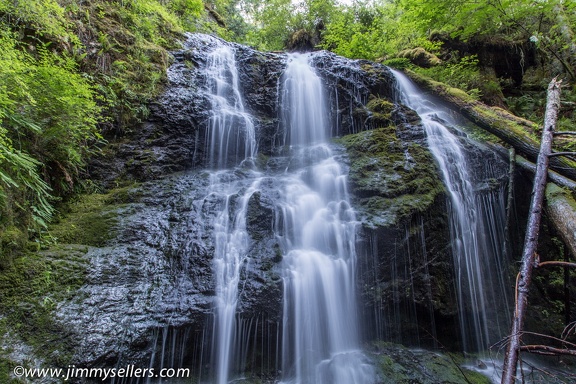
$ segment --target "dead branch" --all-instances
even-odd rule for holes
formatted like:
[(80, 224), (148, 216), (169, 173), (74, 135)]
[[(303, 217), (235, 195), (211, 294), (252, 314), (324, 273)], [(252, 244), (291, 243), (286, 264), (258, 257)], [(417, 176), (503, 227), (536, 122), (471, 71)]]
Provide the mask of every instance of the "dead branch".
[(525, 345), (520, 347), (520, 351), (524, 351), (537, 354), (546, 355), (567, 355), (576, 356), (576, 350), (571, 349), (557, 348), (545, 345)]
[(548, 155), (549, 157), (566, 156), (576, 156), (576, 152), (556, 152)]
[(546, 261), (544, 262), (540, 262), (537, 266), (537, 267), (546, 266), (555, 266), (572, 267), (576, 268), (576, 263), (567, 262), (561, 261)]
[(537, 336), (543, 338), (550, 339), (557, 342), (561, 343), (564, 345), (570, 346), (575, 348), (576, 350), (576, 344), (574, 343), (569, 342), (564, 339), (562, 339), (552, 336), (549, 335), (532, 332), (522, 332), (522, 335), (528, 335)]
[(544, 196), (546, 187), (549, 159), (549, 155), (552, 151), (553, 132), (555, 128), (560, 105), (560, 83), (554, 78), (548, 88), (548, 97), (541, 142), (540, 151), (538, 157), (529, 217), (526, 234), (517, 290), (516, 308), (513, 319), (509, 342), (504, 362), (502, 384), (514, 384), (520, 349), (521, 334), (523, 329), (524, 318), (528, 302), (528, 296), (536, 254)]

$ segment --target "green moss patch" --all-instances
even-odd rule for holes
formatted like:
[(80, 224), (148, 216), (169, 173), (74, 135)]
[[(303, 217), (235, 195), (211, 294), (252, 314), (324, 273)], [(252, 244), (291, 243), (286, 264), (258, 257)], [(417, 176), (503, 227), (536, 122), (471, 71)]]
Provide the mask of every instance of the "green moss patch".
[(372, 118), (374, 123), (378, 126), (382, 126), (391, 124), (391, 116), (394, 109), (394, 104), (386, 99), (377, 98), (373, 98), (368, 102), (366, 106), (368, 110), (372, 113)]
[[(54, 246), (48, 251), (26, 254), (13, 260), (10, 265), (0, 270), (0, 339), (6, 337), (9, 332), (19, 338), (23, 343), (31, 348), (35, 355), (50, 362), (50, 364), (61, 366), (68, 364), (74, 349), (74, 343), (69, 332), (54, 320), (53, 313), (59, 303), (72, 298), (77, 290), (84, 284), (87, 267), (85, 256), (87, 246)], [(8, 377), (12, 364), (7, 354), (11, 351), (3, 350), (0, 354), (0, 379)]]
[(397, 136), (396, 127), (386, 127), (347, 136), (336, 140), (346, 147), (350, 160), (349, 180), (362, 212), (368, 217), (368, 225), (383, 226), (397, 225), (402, 221), (409, 219), (414, 213), (421, 213), (429, 209), (443, 189), (433, 158), (427, 149), (419, 144), (402, 142)]
[(407, 384), (415, 383), (422, 384), (436, 384), (440, 383), (453, 384), (490, 384), (489, 378), (479, 373), (462, 367), (464, 360), (461, 356), (449, 354), (443, 354), (422, 350), (411, 350), (402, 346), (388, 343), (375, 343), (375, 360), (377, 371), (382, 383)]
[(78, 196), (74, 201), (68, 203), (62, 207), (63, 215), (58, 222), (50, 227), (50, 233), (59, 243), (76, 244), (81, 244), (95, 246), (104, 246), (108, 241), (114, 237), (118, 223), (117, 214), (118, 205), (117, 207), (112, 202), (128, 199), (126, 191), (120, 191), (110, 194), (94, 194)]

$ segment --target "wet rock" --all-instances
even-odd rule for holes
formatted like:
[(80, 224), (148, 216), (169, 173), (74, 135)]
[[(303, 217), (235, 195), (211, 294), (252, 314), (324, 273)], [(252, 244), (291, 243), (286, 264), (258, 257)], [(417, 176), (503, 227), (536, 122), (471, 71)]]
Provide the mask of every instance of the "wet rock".
[(452, 384), (467, 383), (488, 384), (492, 382), (489, 377), (468, 369), (464, 365), (465, 361), (462, 356), (451, 355), (419, 349), (410, 349), (397, 345), (386, 343), (379, 343), (374, 346), (374, 357), (379, 374), (378, 383), (408, 383), (427, 384), (448, 383)]

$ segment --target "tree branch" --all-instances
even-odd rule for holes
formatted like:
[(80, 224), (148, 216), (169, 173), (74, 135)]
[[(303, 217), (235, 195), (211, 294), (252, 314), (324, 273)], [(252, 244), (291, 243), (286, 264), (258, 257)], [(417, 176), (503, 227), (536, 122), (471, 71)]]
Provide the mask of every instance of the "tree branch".
[(520, 347), (520, 351), (524, 351), (532, 353), (540, 354), (545, 355), (567, 355), (576, 356), (576, 350), (571, 349), (557, 348), (552, 347), (544, 345), (525, 345)]
[(544, 266), (555, 266), (572, 267), (576, 268), (576, 263), (567, 262), (561, 261), (546, 261), (538, 264), (537, 267)]
[(576, 156), (576, 152), (556, 152), (548, 155), (548, 157), (566, 156)]

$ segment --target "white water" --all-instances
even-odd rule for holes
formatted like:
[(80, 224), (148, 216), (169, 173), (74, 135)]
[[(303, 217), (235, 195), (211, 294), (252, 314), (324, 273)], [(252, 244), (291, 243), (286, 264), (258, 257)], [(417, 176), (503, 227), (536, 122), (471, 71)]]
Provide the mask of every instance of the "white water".
[(349, 201), (346, 186), (346, 174), (325, 141), (330, 131), (328, 113), (321, 82), (309, 63), (309, 55), (290, 54), (281, 87), (285, 124), (288, 129), (286, 139), (292, 149), (291, 155), (298, 167), (282, 177), (283, 190), (275, 225), (275, 230), (284, 254), (284, 288), (283, 353), (282, 357), (283, 383), (306, 384), (348, 384), (373, 383), (373, 370), (359, 350), (357, 312), (355, 295), (356, 231), (357, 222)]
[[(504, 206), (497, 203), (498, 196), (479, 196), (474, 187), (468, 169), (468, 161), (459, 140), (447, 127), (456, 125), (447, 110), (438, 106), (412, 83), (407, 77), (398, 71), (392, 70), (398, 85), (401, 102), (415, 110), (419, 115), (425, 128), (429, 147), (438, 164), (449, 195), (449, 209), (451, 240), (456, 275), (455, 279), (464, 351), (486, 350), (490, 347), (490, 343), (496, 341), (489, 335), (495, 331), (489, 328), (489, 324), (499, 323), (497, 305), (507, 304), (506, 290), (502, 280), (504, 275), (502, 258), (503, 228), (499, 227), (502, 222), (503, 211), (497, 209)], [(501, 326), (507, 331), (506, 319)]]
[(231, 165), (250, 165), (257, 151), (254, 125), (250, 115), (245, 111), (238, 80), (238, 72), (234, 52), (230, 45), (218, 44), (216, 49), (209, 53), (208, 58), (207, 74), (209, 95), (212, 105), (206, 148), (209, 156), (209, 163), (218, 170), (211, 172), (209, 194), (204, 201), (218, 202), (219, 210), (213, 218), (214, 260), (213, 260), (216, 285), (214, 336), (212, 357), (215, 368), (215, 379), (218, 384), (228, 384), (231, 368), (235, 361), (234, 350), (237, 336), (236, 315), (239, 292), (240, 273), (243, 264), (248, 257), (247, 253), (250, 239), (246, 229), (246, 218), (248, 202), (253, 193), (257, 191), (262, 178), (258, 172), (247, 170), (245, 179), (234, 176), (234, 169), (224, 169)]
[(245, 110), (239, 84), (239, 79), (234, 52), (228, 45), (221, 44), (208, 55), (207, 75), (213, 114), (210, 119), (208, 135), (206, 142), (206, 151), (209, 156), (209, 164), (216, 169), (221, 169), (231, 165), (238, 165), (242, 160), (253, 159), (257, 151), (254, 124), (250, 115)]
[[(287, 127), (284, 142), (290, 150), (288, 171), (272, 176), (279, 189), (274, 229), (283, 252), (284, 299), (282, 337), (282, 358), (283, 382), (298, 384), (365, 384), (374, 382), (373, 369), (359, 349), (356, 300), (355, 296), (356, 222), (354, 212), (350, 206), (346, 186), (346, 175), (326, 141), (330, 131), (328, 112), (321, 80), (308, 63), (309, 55), (288, 55), (288, 64), (281, 80), (281, 121)], [(217, 169), (211, 172), (209, 193), (204, 201), (217, 207), (212, 219), (214, 246), (214, 268), (216, 284), (215, 314), (212, 359), (214, 366), (213, 378), (217, 384), (229, 383), (239, 358), (238, 347), (242, 344), (237, 317), (240, 277), (244, 262), (249, 258), (248, 252), (251, 240), (246, 228), (247, 207), (251, 196), (258, 191), (266, 177), (258, 171), (245, 168), (239, 173), (225, 167), (249, 165), (257, 150), (253, 122), (244, 109), (233, 51), (228, 45), (220, 44), (209, 55), (207, 70), (209, 95), (212, 105), (206, 148), (211, 166)]]

